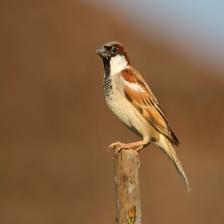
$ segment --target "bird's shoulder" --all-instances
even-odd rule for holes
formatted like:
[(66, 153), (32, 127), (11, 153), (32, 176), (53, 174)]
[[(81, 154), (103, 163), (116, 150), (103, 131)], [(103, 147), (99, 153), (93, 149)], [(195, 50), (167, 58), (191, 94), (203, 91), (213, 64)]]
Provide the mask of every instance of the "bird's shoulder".
[(126, 67), (126, 68), (122, 70), (120, 74), (124, 80), (125, 82), (125, 86), (127, 90), (129, 89), (133, 91), (133, 93), (134, 93), (142, 97), (150, 98), (154, 103), (158, 103), (156, 98), (149, 86), (139, 71), (133, 67), (129, 66)]

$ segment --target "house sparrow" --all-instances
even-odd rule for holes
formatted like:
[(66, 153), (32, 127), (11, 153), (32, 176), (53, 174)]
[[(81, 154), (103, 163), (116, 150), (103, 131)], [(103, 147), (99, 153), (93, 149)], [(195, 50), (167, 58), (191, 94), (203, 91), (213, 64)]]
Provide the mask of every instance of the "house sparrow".
[(176, 154), (174, 147), (180, 143), (177, 138), (170, 128), (164, 113), (157, 100), (146, 82), (138, 71), (130, 65), (130, 60), (124, 47), (121, 43), (113, 41), (113, 42), (106, 43), (100, 48), (96, 50), (97, 54), (101, 57), (104, 67), (104, 93), (107, 104), (112, 111), (129, 129), (143, 138), (142, 140), (126, 144), (124, 143), (116, 142), (110, 145), (110, 147), (118, 151), (122, 149), (133, 149), (138, 151), (152, 142), (159, 146), (168, 157), (172, 161), (180, 175), (185, 182), (189, 191), (190, 189), (188, 180), (181, 163)]

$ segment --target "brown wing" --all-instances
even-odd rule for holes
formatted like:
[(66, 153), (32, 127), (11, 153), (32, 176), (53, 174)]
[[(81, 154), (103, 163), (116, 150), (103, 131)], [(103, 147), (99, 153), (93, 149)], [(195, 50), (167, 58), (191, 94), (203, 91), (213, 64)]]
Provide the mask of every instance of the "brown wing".
[(168, 138), (174, 145), (178, 145), (179, 143), (178, 139), (177, 138), (169, 127), (163, 111), (162, 110), (156, 98), (143, 78), (134, 68), (130, 67), (128, 68), (123, 70), (121, 74), (123, 78), (131, 84), (137, 84), (140, 86), (139, 91), (135, 88), (134, 87), (133, 89), (131, 85), (125, 85), (124, 91), (125, 95), (127, 98), (143, 116), (156, 130)]

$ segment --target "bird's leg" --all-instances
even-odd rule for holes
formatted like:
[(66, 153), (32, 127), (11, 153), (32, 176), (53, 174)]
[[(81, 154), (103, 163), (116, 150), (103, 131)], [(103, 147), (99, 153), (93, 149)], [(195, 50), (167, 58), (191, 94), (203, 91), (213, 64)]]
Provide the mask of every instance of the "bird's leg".
[(124, 148), (121, 149), (132, 149), (138, 152), (139, 151), (146, 145), (146, 142), (142, 140), (143, 141), (139, 141), (131, 143), (126, 144)]
[(112, 149), (116, 151), (117, 152), (121, 151), (122, 149), (129, 150), (127, 149), (132, 149), (138, 152), (139, 151), (146, 145), (149, 143), (147, 143), (143, 140), (141, 141), (139, 141), (131, 143), (126, 143), (128, 144), (118, 142), (112, 143), (109, 147), (109, 149)]

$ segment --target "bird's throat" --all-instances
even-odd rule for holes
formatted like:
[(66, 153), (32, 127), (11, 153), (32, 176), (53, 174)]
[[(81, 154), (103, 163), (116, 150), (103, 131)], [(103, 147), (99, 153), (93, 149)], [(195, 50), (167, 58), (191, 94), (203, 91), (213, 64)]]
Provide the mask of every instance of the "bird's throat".
[(111, 59), (103, 58), (104, 72), (105, 72), (104, 75), (104, 79), (107, 80), (110, 75), (110, 60)]

